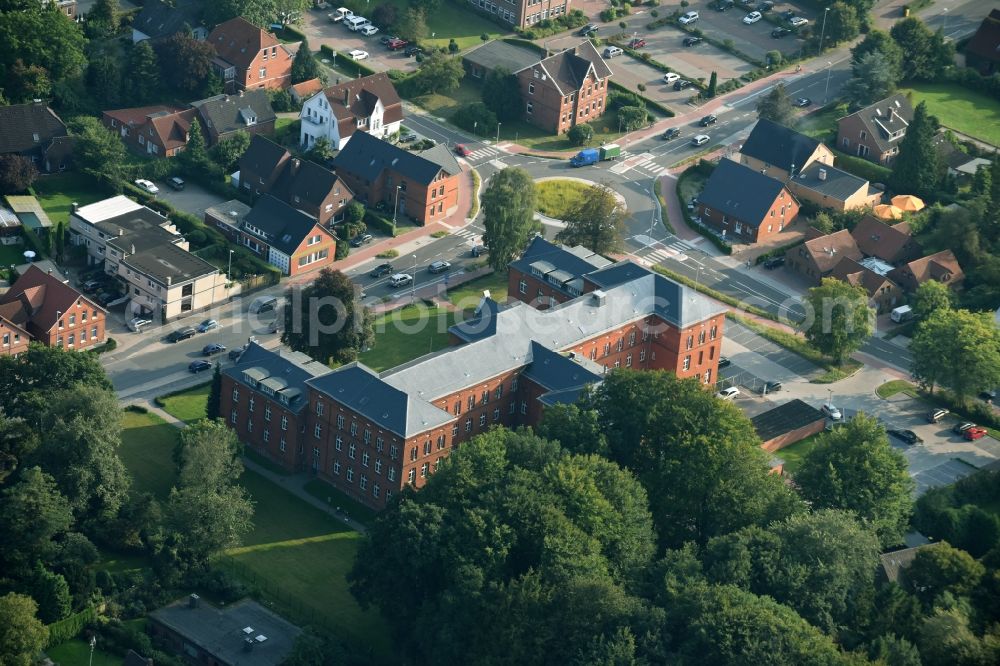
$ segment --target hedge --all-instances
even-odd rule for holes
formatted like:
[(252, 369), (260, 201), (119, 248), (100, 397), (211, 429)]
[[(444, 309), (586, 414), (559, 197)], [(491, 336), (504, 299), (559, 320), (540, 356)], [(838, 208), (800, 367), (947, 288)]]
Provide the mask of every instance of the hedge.
[(86, 626), (95, 620), (97, 616), (97, 610), (92, 606), (55, 623), (48, 625), (49, 634), (47, 647), (55, 646), (77, 637)]
[(299, 29), (295, 28), (290, 25), (285, 25), (282, 32), (284, 37), (289, 38), (296, 38), (300, 40), (305, 40), (306, 36)]
[(655, 109), (667, 117), (675, 117), (675, 112), (661, 104), (641, 95), (640, 93), (630, 90), (624, 86), (614, 81), (609, 81), (609, 90), (618, 90), (635, 96), (644, 102), (647, 106)]
[(667, 212), (667, 203), (662, 193), (662, 181), (659, 177), (654, 180), (654, 193), (658, 200), (660, 207), (660, 215), (662, 223), (667, 231), (672, 234), (676, 234), (676, 233), (669, 220)]
[(843, 170), (865, 179), (872, 183), (886, 183), (892, 172), (889, 168), (876, 164), (862, 158), (848, 155), (835, 149), (831, 149), (836, 158), (834, 165)]
[(363, 220), (369, 228), (376, 228), (387, 234), (391, 237), (395, 237), (396, 227), (392, 220), (383, 216), (371, 209), (366, 209)]
[(361, 76), (369, 76), (379, 73), (361, 61), (354, 61), (347, 52), (340, 51), (336, 53), (344, 60), (346, 66), (351, 66), (357, 68)]
[(479, 190), (481, 183), (481, 179), (478, 171), (473, 167), (470, 172), (472, 179), (471, 204), (467, 219), (474, 219), (478, 214), (480, 205), (479, 196), (480, 198)]
[(105, 343), (91, 350), (96, 354), (101, 354), (115, 350), (117, 346), (117, 342), (113, 337), (108, 337), (105, 342)]
[(501, 41), (516, 46), (526, 48), (533, 50), (538, 53), (545, 54), (547, 50), (543, 47), (538, 45), (531, 41), (514, 37), (505, 37)]

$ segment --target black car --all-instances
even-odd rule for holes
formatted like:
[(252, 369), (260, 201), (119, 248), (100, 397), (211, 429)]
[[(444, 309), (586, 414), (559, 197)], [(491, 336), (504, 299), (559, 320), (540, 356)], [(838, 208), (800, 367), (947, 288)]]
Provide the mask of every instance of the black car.
[(886, 432), (910, 445), (920, 444), (924, 441), (911, 430), (905, 429), (891, 429)]
[(795, 11), (791, 10), (786, 10), (780, 14), (782, 19), (786, 20), (790, 20), (796, 16)]
[(219, 343), (212, 343), (205, 346), (202, 351), (202, 356), (209, 356), (226, 351), (226, 346)]
[(785, 261), (784, 255), (768, 258), (763, 264), (764, 268), (771, 270), (779, 267), (784, 265)]
[(665, 131), (661, 137), (662, 139), (666, 140), (670, 140), (679, 137), (681, 133), (678, 128), (670, 128)]
[(975, 423), (969, 422), (961, 422), (952, 427), (952, 432), (956, 434), (961, 435), (967, 430), (977, 427)]
[(191, 327), (188, 327), (171, 332), (167, 337), (167, 340), (172, 343), (175, 343), (179, 341), (188, 339), (196, 335), (196, 330)]
[(716, 115), (711, 114), (702, 118), (698, 123), (703, 127), (716, 124), (718, 119)]
[(718, 368), (721, 369), (727, 367), (731, 365), (731, 360), (726, 357), (720, 356), (718, 364)]
[(588, 36), (593, 33), (596, 33), (599, 27), (598, 25), (591, 23), (586, 25), (579, 30), (577, 34), (581, 36)]
[(785, 37), (793, 32), (791, 29), (783, 27), (777, 27), (771, 31), (771, 37), (775, 39)]
[(388, 43), (398, 38), (396, 36), (385, 34), (380, 39), (380, 43), (383, 45), (388, 45)]
[(205, 360), (197, 360), (190, 363), (188, 367), (189, 371), (195, 374), (212, 368), (212, 362)]
[(763, 385), (761, 389), (761, 394), (768, 394), (776, 392), (781, 390), (782, 386), (781, 382), (775, 381), (766, 381)]
[(373, 236), (370, 234), (357, 234), (350, 242), (350, 246), (357, 248), (369, 243), (373, 240)]
[(765, 0), (756, 6), (756, 10), (762, 13), (767, 12), (772, 10), (774, 6), (774, 2), (770, 0)]
[(412, 57), (419, 54), (423, 54), (423, 50), (417, 46), (408, 46), (404, 51), (404, 55), (408, 57)]
[(113, 292), (100, 292), (95, 298), (96, 302), (103, 307), (107, 306), (113, 301), (121, 297), (119, 293)]
[(691, 86), (692, 82), (684, 79), (680, 79), (674, 83), (673, 89), (676, 91), (679, 91), (687, 88)]
[(686, 37), (683, 41), (683, 45), (686, 47), (694, 46), (702, 42), (704, 38), (696, 37)]
[(374, 268), (370, 273), (370, 277), (378, 278), (383, 276), (392, 274), (394, 270), (393, 266), (389, 263), (382, 263)]
[(805, 108), (811, 105), (812, 103), (811, 99), (803, 97), (795, 99), (794, 106), (800, 108)]

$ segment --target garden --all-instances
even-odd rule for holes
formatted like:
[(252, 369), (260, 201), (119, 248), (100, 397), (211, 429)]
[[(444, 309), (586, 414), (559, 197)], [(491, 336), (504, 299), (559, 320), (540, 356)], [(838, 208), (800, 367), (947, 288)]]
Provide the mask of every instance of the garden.
[(941, 125), (995, 146), (1000, 146), (1000, 101), (990, 95), (974, 91), (955, 83), (915, 83), (898, 92), (910, 95), (913, 106), (926, 102), (930, 114), (936, 117)]

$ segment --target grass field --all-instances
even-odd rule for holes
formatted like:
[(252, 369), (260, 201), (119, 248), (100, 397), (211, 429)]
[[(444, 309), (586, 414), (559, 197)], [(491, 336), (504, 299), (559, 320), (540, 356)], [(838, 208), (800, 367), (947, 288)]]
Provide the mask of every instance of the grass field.
[(133, 489), (140, 492), (149, 492), (162, 501), (167, 497), (175, 479), (174, 465), (172, 454), (178, 435), (178, 429), (154, 414), (143, 414), (126, 411), (123, 417), (122, 444), (119, 451), (121, 458), (133, 477)]
[(537, 201), (537, 209), (544, 215), (562, 220), (566, 218), (573, 205), (589, 188), (588, 184), (566, 179), (556, 179), (536, 183)]
[[(81, 639), (74, 639), (45, 650), (47, 655), (60, 666), (89, 666), (91, 654), (89, 644)], [(122, 666), (122, 657), (109, 654), (98, 648), (94, 648), (92, 666)]]
[(197, 421), (206, 418), (206, 408), (208, 395), (210, 388), (210, 382), (178, 393), (157, 398), (156, 402), (168, 413), (176, 418), (189, 424)]
[(338, 507), (351, 518), (365, 524), (372, 522), (379, 515), (371, 509), (348, 497), (332, 486), (319, 479), (312, 479), (306, 483), (304, 487), (305, 491), (314, 497), (334, 507)]
[(375, 341), (373, 347), (359, 355), (359, 360), (375, 370), (380, 371), (391, 368), (418, 357), (443, 348), (448, 345), (447, 327), (456, 322), (454, 315), (442, 309), (420, 305), (407, 306), (377, 318), (375, 322)]
[(923, 83), (898, 91), (910, 95), (914, 106), (925, 101), (929, 112), (938, 118), (941, 125), (971, 136), (996, 146), (1000, 146), (1000, 103), (994, 98), (954, 84)]
[(240, 481), (250, 493), (255, 504), (254, 530), (245, 539), (244, 546), (228, 551), (219, 563), (247, 578), (299, 622), (310, 620), (373, 648), (383, 656), (390, 652), (386, 627), (376, 612), (362, 610), (349, 592), (345, 576), (351, 567), (362, 536), (331, 517), (281, 489), (257, 474), (246, 472)]
[(15, 245), (0, 245), (0, 267), (6, 268), (11, 265), (19, 265), (25, 262), (23, 252), (29, 249), (28, 246), (21, 244)]
[(104, 193), (89, 176), (76, 172), (50, 175), (39, 178), (33, 185), (36, 197), (48, 216), (54, 224), (68, 223), (72, 202), (83, 206), (105, 198)]
[(801, 441), (789, 446), (776, 451), (773, 455), (783, 460), (785, 464), (784, 470), (793, 475), (800, 468), (804, 458), (809, 452), (815, 449), (819, 442), (820, 435), (814, 435)]
[[(440, 8), (430, 13), (426, 19), (428, 32), (426, 39), (420, 40), (421, 45), (427, 45), (436, 47), (448, 45), (449, 39), (454, 38), (460, 49), (465, 49), (482, 43), (480, 36), (485, 33), (492, 39), (512, 33), (493, 22), (474, 13), (465, 7), (465, 2), (446, 2), (441, 3)], [(387, 0), (385, 4), (393, 5), (401, 17), (411, 5), (407, 0)]]
[(506, 272), (501, 273), (493, 272), (466, 283), (448, 291), (449, 301), (458, 308), (465, 310), (475, 308), (479, 303), (485, 290), (489, 290), (494, 301), (501, 303), (507, 301), (508, 285), (508, 276)]
[(795, 129), (800, 132), (818, 140), (826, 142), (835, 137), (838, 119), (849, 114), (847, 104), (839, 103), (832, 103), (812, 113), (801, 116), (795, 124)]
[(899, 393), (904, 393), (912, 397), (918, 397), (915, 387), (912, 383), (904, 380), (892, 380), (883, 384), (876, 388), (876, 393), (879, 397), (888, 398)]

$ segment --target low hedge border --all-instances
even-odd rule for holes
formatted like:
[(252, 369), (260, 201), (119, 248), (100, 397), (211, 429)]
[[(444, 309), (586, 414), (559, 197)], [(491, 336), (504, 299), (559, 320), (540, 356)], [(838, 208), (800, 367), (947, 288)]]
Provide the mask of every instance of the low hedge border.
[(781, 256), (791, 249), (801, 245), (804, 241), (795, 241), (769, 251), (757, 257), (755, 264), (759, 265), (774, 257)]
[(885, 184), (892, 173), (891, 169), (878, 165), (859, 157), (855, 157), (842, 152), (836, 149), (830, 148), (835, 156), (835, 166), (843, 170), (865, 179), (872, 183), (881, 183)]
[(472, 179), (471, 204), (467, 219), (474, 219), (478, 214), (480, 206), (479, 191), (481, 183), (481, 178), (478, 172), (474, 167), (470, 171)]
[(368, 228), (373, 228), (378, 229), (391, 237), (395, 237), (398, 231), (397, 226), (391, 219), (385, 217), (371, 209), (366, 209), (363, 219)]
[(665, 229), (670, 233), (677, 235), (669, 220), (667, 212), (667, 204), (662, 192), (662, 181), (658, 176), (654, 181), (654, 187), (653, 185), (654, 194), (657, 198), (659, 204), (661, 221)]
[(613, 81), (609, 81), (609, 90), (617, 90), (636, 95), (646, 103), (647, 107), (655, 109), (666, 117), (673, 117), (676, 115), (674, 111), (665, 106), (646, 97), (637, 91), (633, 91), (618, 83)]

